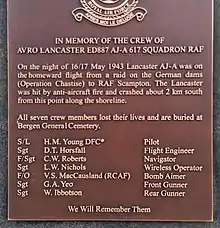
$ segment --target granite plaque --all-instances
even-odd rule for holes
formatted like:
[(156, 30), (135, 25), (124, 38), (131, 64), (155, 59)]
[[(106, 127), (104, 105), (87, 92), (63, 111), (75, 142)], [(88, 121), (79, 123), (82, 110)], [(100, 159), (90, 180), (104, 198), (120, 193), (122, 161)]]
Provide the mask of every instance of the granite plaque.
[(148, 1), (140, 0), (46, 0), (27, 1), (8, 0), (8, 55), (9, 117), (9, 180), (8, 219), (14, 220), (82, 220), (145, 221), (213, 221), (213, 154), (212, 147), (213, 135), (212, 98), (213, 84), (212, 80), (213, 54), (213, 2), (205, 0), (187, 0), (183, 1), (169, 0)]

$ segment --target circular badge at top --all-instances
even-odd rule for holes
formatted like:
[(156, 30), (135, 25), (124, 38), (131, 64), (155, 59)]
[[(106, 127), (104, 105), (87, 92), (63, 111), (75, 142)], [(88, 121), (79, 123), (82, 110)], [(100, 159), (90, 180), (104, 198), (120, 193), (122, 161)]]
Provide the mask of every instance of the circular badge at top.
[(136, 18), (138, 22), (142, 21), (147, 13), (146, 9), (138, 6), (139, 2), (139, 0), (79, 0), (80, 4), (81, 2), (81, 7), (79, 7), (73, 10), (72, 13), (76, 21), (80, 22), (85, 18), (95, 24), (102, 26), (109, 27), (113, 27), (118, 26), (124, 24), (128, 22), (134, 18)]

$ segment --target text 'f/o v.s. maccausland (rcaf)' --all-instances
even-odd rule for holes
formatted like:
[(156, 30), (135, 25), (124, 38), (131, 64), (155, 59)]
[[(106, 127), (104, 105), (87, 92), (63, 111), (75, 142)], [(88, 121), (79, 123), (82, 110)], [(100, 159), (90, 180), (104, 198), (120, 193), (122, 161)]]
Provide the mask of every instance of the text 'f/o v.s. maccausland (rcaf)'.
[(9, 170), (8, 219), (13, 220), (71, 220), (154, 221), (213, 221), (213, 143), (213, 109), (213, 77), (212, 73), (213, 55), (213, 2), (204, 0), (185, 1), (165, 0), (152, 1), (140, 0), (48, 0), (28, 1), (8, 0), (8, 43), (9, 131)]

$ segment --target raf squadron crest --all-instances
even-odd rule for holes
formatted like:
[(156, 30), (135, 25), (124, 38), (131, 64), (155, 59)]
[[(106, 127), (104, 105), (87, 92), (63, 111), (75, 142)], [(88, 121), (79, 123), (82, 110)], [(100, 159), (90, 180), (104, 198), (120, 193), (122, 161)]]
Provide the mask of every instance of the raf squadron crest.
[(128, 22), (134, 18), (138, 21), (142, 21), (147, 13), (147, 12), (146, 8), (138, 7), (139, 0), (80, 0), (82, 7), (77, 8), (72, 11), (72, 15), (73, 15), (76, 21), (80, 22), (85, 18), (93, 23), (103, 26), (109, 27), (118, 26), (124, 24)]

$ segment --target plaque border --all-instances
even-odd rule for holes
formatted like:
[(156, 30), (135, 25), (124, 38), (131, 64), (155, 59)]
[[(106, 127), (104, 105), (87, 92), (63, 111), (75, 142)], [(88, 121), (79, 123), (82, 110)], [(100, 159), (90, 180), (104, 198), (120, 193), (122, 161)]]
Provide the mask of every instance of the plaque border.
[(7, 181), (7, 221), (16, 221), (21, 222), (19, 221), (26, 222), (30, 221), (41, 222), (68, 222), (66, 221), (73, 222), (160, 222), (158, 223), (167, 222), (169, 223), (174, 222), (189, 222), (196, 223), (201, 222), (210, 223), (214, 222), (214, 173), (215, 175), (214, 168), (214, 88), (214, 37), (215, 39), (214, 32), (214, 28), (215, 16), (214, 12), (215, 8), (215, 0), (211, 0), (212, 8), (212, 29), (211, 27), (212, 32), (211, 37), (212, 35), (211, 52), (211, 67), (210, 71), (211, 75), (210, 74), (211, 80), (211, 111), (211, 146), (210, 150), (211, 156), (211, 189), (212, 189), (211, 193), (212, 205), (211, 218), (207, 220), (185, 219), (176, 219), (178, 220), (172, 219), (148, 219), (144, 218), (138, 219), (125, 218), (121, 219), (81, 219), (77, 218), (71, 219), (59, 219), (55, 218), (35, 219), (31, 219), (11, 218), (10, 215), (10, 157), (10, 117), (10, 85), (9, 81), (10, 73), (10, 51), (9, 39), (10, 35), (9, 30), (9, 13), (10, 15), (9, 6), (9, 2), (12, 0), (7, 0), (6, 3), (7, 7), (6, 11), (7, 17), (7, 56), (6, 54), (7, 60), (7, 83), (8, 93), (7, 91), (8, 99), (7, 103), (8, 107), (7, 111), (8, 117), (8, 126), (6, 136), (8, 136), (8, 149), (7, 153), (8, 157), (7, 166), (8, 164)]

